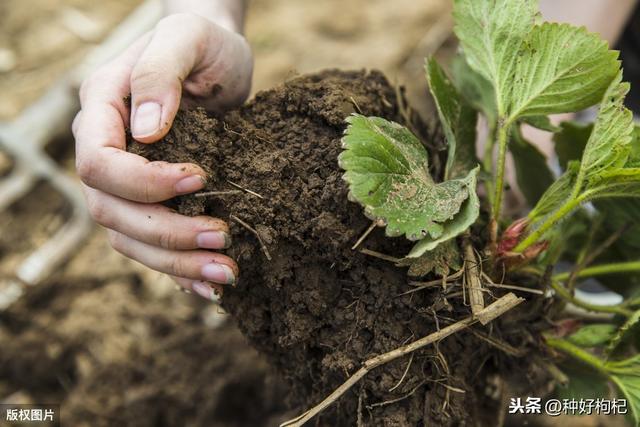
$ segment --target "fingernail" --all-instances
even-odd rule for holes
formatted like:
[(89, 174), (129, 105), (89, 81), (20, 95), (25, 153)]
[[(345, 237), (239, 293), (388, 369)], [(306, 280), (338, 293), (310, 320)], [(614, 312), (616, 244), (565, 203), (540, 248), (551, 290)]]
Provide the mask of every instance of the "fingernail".
[(218, 231), (208, 231), (206, 232), (202, 232), (197, 235), (197, 247), (205, 249), (224, 249), (230, 247), (231, 241), (229, 236), (227, 233)]
[(218, 297), (215, 292), (213, 288), (205, 282), (197, 281), (192, 283), (192, 290), (198, 295), (210, 301), (214, 301), (214, 302), (218, 301)]
[(175, 184), (175, 190), (178, 195), (186, 194), (194, 192), (201, 189), (206, 185), (206, 181), (202, 176), (198, 175), (194, 175), (184, 178)]
[(202, 275), (204, 279), (217, 283), (222, 284), (234, 285), (235, 281), (235, 277), (233, 272), (230, 267), (222, 264), (215, 264), (214, 263), (205, 265), (202, 269)]
[(156, 133), (160, 127), (162, 108), (158, 103), (148, 102), (138, 106), (135, 112), (132, 125), (132, 134), (134, 138), (147, 136)]

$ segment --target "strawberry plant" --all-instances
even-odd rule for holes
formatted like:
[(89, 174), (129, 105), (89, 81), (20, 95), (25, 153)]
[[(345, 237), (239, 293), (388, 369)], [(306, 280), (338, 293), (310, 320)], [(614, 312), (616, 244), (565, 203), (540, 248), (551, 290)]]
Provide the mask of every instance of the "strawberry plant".
[[(365, 214), (376, 224), (385, 226), (388, 237), (404, 236), (415, 243), (400, 265), (415, 265), (440, 257), (444, 248), (462, 244), (465, 261), (482, 262), (483, 274), (466, 281), (474, 314), (483, 307), (482, 295), (475, 311), (472, 285), (481, 286), (483, 282), (535, 276), (561, 307), (570, 304), (607, 320), (593, 325), (582, 318), (570, 332), (549, 331), (544, 340), (550, 353), (576, 359), (586, 370), (582, 377), (570, 376), (569, 392), (580, 394), (577, 385), (587, 383), (591, 390), (601, 390), (608, 380), (615, 385), (618, 394), (627, 399), (633, 422), (640, 423), (640, 227), (640, 131), (634, 126), (632, 113), (623, 105), (630, 85), (624, 82), (619, 57), (599, 36), (572, 25), (542, 22), (535, 0), (456, 0), (454, 8), (455, 32), (460, 42), (460, 54), (451, 64), (451, 76), (433, 58), (426, 61), (426, 75), (448, 147), (444, 171), (433, 177), (426, 147), (409, 129), (381, 118), (354, 114), (349, 118), (339, 162), (350, 190), (349, 198), (363, 205)], [(514, 157), (518, 182), (532, 209), (524, 218), (517, 219), (504, 216), (505, 166), (508, 152)], [(523, 137), (521, 127), (527, 124), (551, 133), (563, 173), (555, 179), (541, 153)], [(612, 305), (598, 304), (581, 299), (576, 293), (577, 283), (589, 277), (599, 277), (601, 282), (625, 296), (625, 300)], [(554, 126), (548, 115), (577, 112), (598, 105), (598, 114), (593, 125), (580, 125), (570, 122)], [(483, 160), (476, 157), (478, 115), (484, 116), (490, 130)], [(574, 265), (568, 273), (556, 270), (557, 263)], [(477, 258), (469, 247), (471, 239), (483, 256)], [(557, 309), (557, 319), (569, 315)], [(479, 197), (478, 188), (483, 188), (485, 197)], [(435, 271), (446, 275), (447, 269)]]

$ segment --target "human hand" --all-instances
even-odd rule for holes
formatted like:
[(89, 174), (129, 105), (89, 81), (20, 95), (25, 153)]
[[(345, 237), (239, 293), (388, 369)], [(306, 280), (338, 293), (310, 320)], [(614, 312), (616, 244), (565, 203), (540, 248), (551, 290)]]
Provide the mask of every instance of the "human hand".
[[(227, 256), (209, 251), (228, 247), (230, 243), (228, 225), (221, 220), (203, 216), (191, 218), (179, 215), (159, 203), (179, 195), (195, 192), (203, 188), (206, 181), (206, 173), (198, 165), (152, 162), (126, 151), (125, 129), (130, 126), (133, 137), (139, 142), (152, 143), (166, 135), (181, 104), (201, 105), (210, 110), (220, 110), (240, 105), (249, 94), (252, 70), (252, 58), (250, 48), (243, 37), (195, 14), (179, 13), (167, 17), (160, 21), (154, 30), (141, 38), (118, 57), (98, 70), (83, 83), (80, 91), (81, 109), (73, 123), (73, 131), (76, 142), (77, 170), (82, 180), (89, 209), (95, 221), (109, 229), (110, 244), (119, 252), (155, 270), (169, 274), (183, 287), (213, 300), (214, 290), (221, 292), (221, 285), (234, 283), (239, 272), (236, 263)], [(131, 112), (124, 100), (131, 94)]]

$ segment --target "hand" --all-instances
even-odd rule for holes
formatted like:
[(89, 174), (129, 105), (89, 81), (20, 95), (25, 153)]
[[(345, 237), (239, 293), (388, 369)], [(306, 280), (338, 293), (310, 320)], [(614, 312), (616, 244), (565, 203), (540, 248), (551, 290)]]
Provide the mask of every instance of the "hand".
[[(151, 143), (159, 140), (168, 132), (181, 102), (201, 105), (209, 109), (226, 109), (241, 104), (249, 94), (252, 70), (251, 50), (242, 36), (225, 29), (198, 15), (181, 13), (165, 17), (151, 33), (144, 36), (118, 57), (97, 71), (83, 83), (80, 91), (81, 109), (74, 121), (73, 130), (76, 141), (77, 169), (83, 182), (89, 209), (96, 222), (108, 228), (111, 245), (119, 252), (155, 270), (169, 274), (182, 286), (210, 299), (214, 296), (213, 289), (221, 292), (221, 285), (234, 283), (238, 273), (237, 265), (229, 257), (209, 251), (226, 248), (230, 244), (228, 226), (221, 220), (203, 216), (191, 218), (179, 215), (159, 203), (179, 195), (195, 192), (205, 187), (206, 174), (195, 164), (172, 164), (164, 162), (150, 162), (142, 157), (126, 152), (125, 129), (130, 126), (133, 137), (140, 142)], [(131, 116), (124, 99), (131, 93)]]

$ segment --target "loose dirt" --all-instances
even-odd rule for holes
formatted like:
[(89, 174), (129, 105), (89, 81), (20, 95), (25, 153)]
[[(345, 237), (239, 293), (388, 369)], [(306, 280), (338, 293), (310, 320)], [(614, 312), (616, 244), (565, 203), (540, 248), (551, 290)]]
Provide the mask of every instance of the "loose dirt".
[[(380, 73), (327, 71), (294, 79), (275, 89), (260, 93), (247, 105), (216, 119), (199, 110), (180, 114), (167, 138), (154, 145), (131, 144), (129, 149), (152, 160), (199, 163), (210, 175), (206, 191), (232, 190), (229, 180), (264, 197), (260, 198), (247, 193), (202, 198), (180, 197), (172, 205), (182, 213), (194, 215), (203, 213), (228, 220), (232, 215), (256, 228), (272, 259), (268, 261), (254, 233), (230, 220), (233, 245), (227, 253), (238, 261), (241, 273), (238, 285), (225, 291), (222, 305), (235, 317), (243, 333), (280, 373), (289, 386), (289, 405), (302, 409), (316, 403), (346, 379), (364, 360), (430, 333), (469, 312), (458, 293), (441, 289), (398, 296), (411, 288), (406, 279), (406, 271), (384, 261), (350, 250), (354, 242), (369, 226), (360, 206), (347, 200), (347, 187), (336, 164), (346, 117), (354, 111), (403, 122), (395, 91)], [(466, 332), (375, 371), (320, 418), (326, 425), (355, 425), (358, 419), (366, 425), (414, 426), (419, 425), (465, 425), (495, 412), (501, 403), (487, 394), (487, 377), (495, 369), (509, 370), (513, 361), (470, 332)], [(387, 239), (378, 228), (362, 246), (396, 257), (405, 254), (409, 247), (403, 239)], [(529, 333), (515, 333), (516, 325), (507, 323), (492, 331), (493, 338), (502, 339), (521, 349), (536, 342)]]

